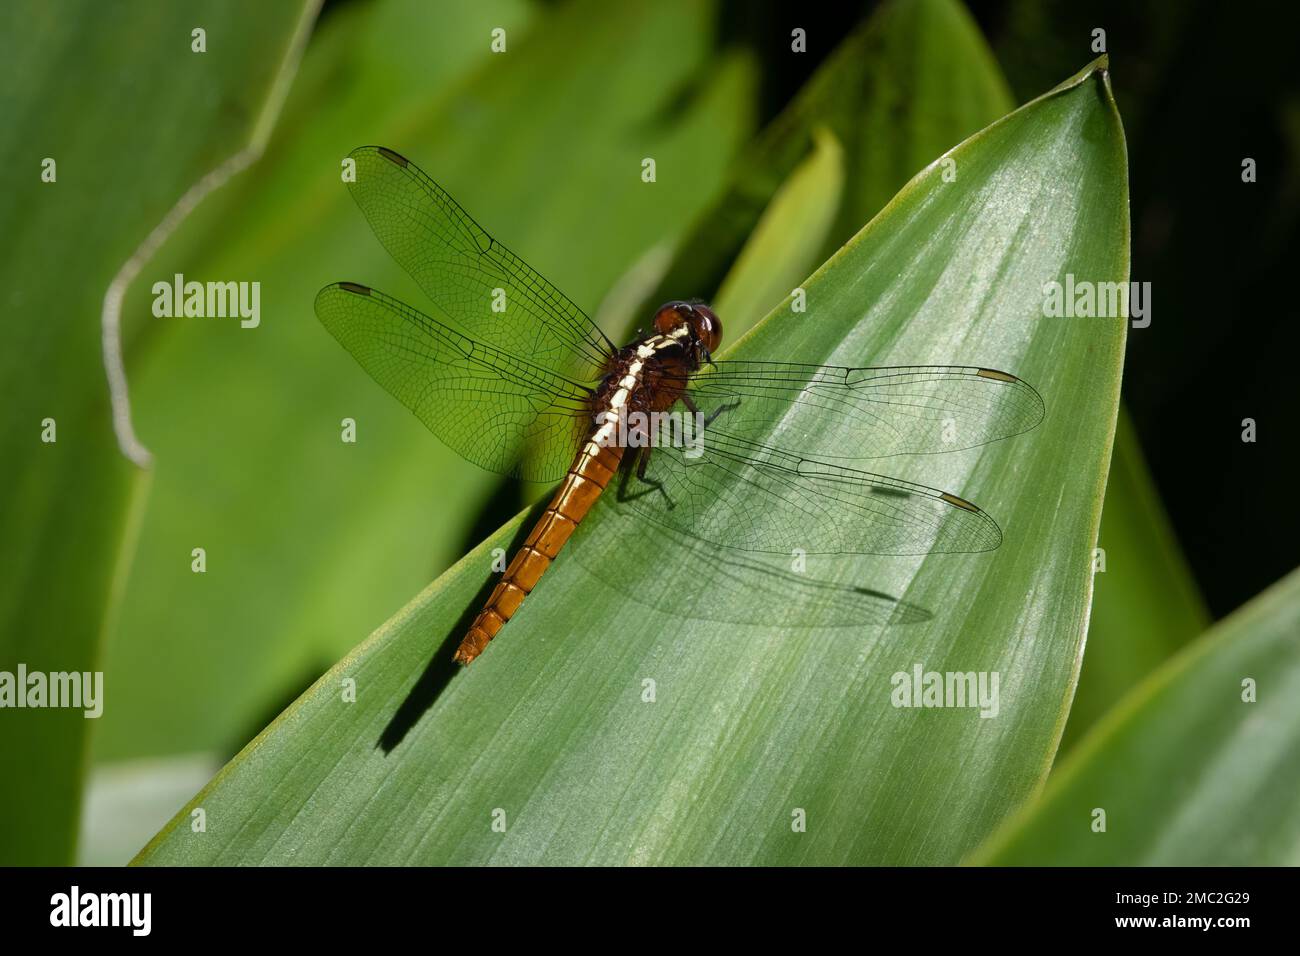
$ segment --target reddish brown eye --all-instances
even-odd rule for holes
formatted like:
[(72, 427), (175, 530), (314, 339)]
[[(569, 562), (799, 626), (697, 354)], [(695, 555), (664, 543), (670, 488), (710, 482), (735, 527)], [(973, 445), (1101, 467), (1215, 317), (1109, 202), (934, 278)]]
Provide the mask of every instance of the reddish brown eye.
[(695, 333), (706, 350), (711, 353), (717, 351), (722, 341), (722, 325), (720, 320), (714, 312), (706, 306), (696, 304), (693, 308), (695, 316), (693, 322)]
[(661, 334), (667, 334), (690, 319), (690, 307), (687, 303), (677, 300), (666, 303), (658, 309), (655, 315), (654, 322), (655, 331)]
[(654, 329), (661, 334), (667, 334), (685, 324), (689, 325), (695, 338), (710, 354), (720, 346), (722, 335), (721, 322), (713, 311), (706, 306), (678, 300), (667, 302), (657, 310), (654, 320)]

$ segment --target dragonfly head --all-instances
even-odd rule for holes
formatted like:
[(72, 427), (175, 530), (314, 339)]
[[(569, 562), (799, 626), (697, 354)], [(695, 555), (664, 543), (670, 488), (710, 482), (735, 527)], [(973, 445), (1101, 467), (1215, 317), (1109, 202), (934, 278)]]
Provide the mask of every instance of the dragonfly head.
[(657, 332), (666, 334), (685, 324), (690, 332), (693, 345), (710, 355), (719, 348), (722, 338), (722, 325), (720, 320), (712, 310), (703, 304), (683, 301), (671, 301), (660, 307), (655, 316), (654, 325)]

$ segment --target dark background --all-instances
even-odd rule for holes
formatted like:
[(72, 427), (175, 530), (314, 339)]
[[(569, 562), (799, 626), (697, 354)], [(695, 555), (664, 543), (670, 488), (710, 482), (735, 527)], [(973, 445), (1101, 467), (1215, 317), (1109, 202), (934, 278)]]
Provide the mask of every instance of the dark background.
[[(1064, 2), (1060, 0), (968, 0), (969, 7), (991, 45), (1018, 102), (1023, 103), (1056, 85), (1092, 59), (1092, 29), (1105, 29), (1114, 90), (1125, 127), (1129, 153), (1132, 226), (1132, 280), (1152, 282), (1152, 325), (1130, 332), (1123, 391), (1155, 483), (1213, 616), (1225, 615), (1300, 564), (1300, 494), (1296, 493), (1294, 461), (1300, 309), (1288, 287), (1300, 271), (1300, 73), (1300, 5), (1198, 2)], [(764, 60), (764, 119), (774, 116), (845, 33), (877, 4), (730, 3), (721, 34), (750, 44)], [(797, 24), (808, 30), (810, 57), (788, 56), (789, 29)], [(1257, 160), (1257, 182), (1247, 185), (1240, 180), (1243, 157)], [(1256, 443), (1241, 442), (1243, 418), (1257, 421)]]

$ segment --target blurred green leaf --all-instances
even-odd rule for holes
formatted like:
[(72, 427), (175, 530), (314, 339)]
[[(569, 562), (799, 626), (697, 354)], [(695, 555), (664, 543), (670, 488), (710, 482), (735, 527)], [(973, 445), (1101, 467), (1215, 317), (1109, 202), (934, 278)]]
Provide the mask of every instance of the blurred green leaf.
[(1098, 545), (1104, 551), (1105, 567), (1094, 578), (1094, 597), (1082, 672), (1061, 747), (1066, 751), (1133, 686), (1209, 626), (1209, 617), (1147, 470), (1129, 418), (1121, 410)]
[(774, 196), (712, 302), (713, 309), (720, 315), (753, 316), (763, 315), (789, 294), (794, 286), (814, 269), (840, 201), (844, 185), (843, 152), (833, 133), (824, 128), (814, 132), (814, 150), (795, 169)]
[[(1088, 558), (1095, 543), (1119, 393), (1125, 322), (1043, 318), (1043, 283), (1070, 273), (1100, 281), (1126, 281), (1128, 257), (1126, 158), (1103, 60), (952, 150), (957, 179), (946, 183), (939, 162), (927, 167), (849, 244), (807, 281), (809, 313), (779, 309), (729, 352), (734, 357), (844, 363), (910, 364), (956, 360), (1014, 371), (1041, 388), (1049, 413), (1036, 433), (950, 455), (894, 459), (874, 467), (971, 496), (1001, 521), (1007, 541), (991, 555), (809, 558), (809, 575), (876, 588), (933, 611), (928, 622), (857, 629), (789, 626), (827, 600), (825, 595), (725, 594), (701, 608), (712, 616), (771, 607), (771, 627), (669, 616), (624, 595), (654, 592), (699, 572), (662, 535), (602, 501), (544, 580), (479, 662), (453, 675), (447, 659), (490, 582), (491, 549), (507, 547), (523, 527), (518, 518), (470, 554), (326, 675), (243, 751), (193, 802), (208, 810), (208, 832), (193, 834), (184, 811), (139, 855), (141, 863), (946, 863), (961, 859), (1046, 775), (1072, 693), (1092, 586)], [(892, 707), (891, 676), (918, 663), (933, 671), (997, 671), (1002, 689), (997, 719), (981, 719), (977, 711)], [(590, 567), (623, 570), (624, 588), (612, 589)], [(792, 812), (807, 811), (807, 833), (792, 832)], [(343, 679), (356, 681), (356, 703), (343, 700)], [(648, 678), (656, 683), (656, 703), (642, 700)]]
[[(1300, 661), (1300, 572), (1293, 573), (1224, 620), (1139, 685), (1106, 715), (1054, 774), (1041, 799), (1008, 823), (972, 861), (997, 865), (1297, 866), (1300, 860)], [(1105, 811), (1105, 832), (1092, 832), (1097, 808)], [(1255, 700), (1246, 701), (1248, 679)]]
[[(100, 311), (107, 288), (121, 266), (193, 183), (249, 142), (267, 118), (274, 85), (285, 80), (290, 47), (308, 28), (310, 3), (203, 2), (153, 10), (148, 17), (127, 17), (104, 3), (18, 3), (0, 8), (0, 160), (11, 176), (0, 196), (0, 287), (8, 320), (0, 370), (7, 396), (0, 418), (0, 567), (0, 671), (95, 671), (101, 667), (102, 640), (130, 553), (135, 518), (147, 495), (148, 481), (121, 457), (114, 438), (101, 347)], [(5, 710), (0, 714), (0, 753), (4, 754), (0, 818), (6, 821), (0, 864), (67, 864), (73, 861), (89, 719), (75, 709)], [(105, 686), (105, 713), (126, 701), (112, 679)], [(206, 53), (191, 52), (191, 31), (198, 24), (206, 30)], [(54, 419), (58, 442), (42, 443), (43, 419)], [(55, 182), (41, 180), (46, 159), (54, 160)]]
[[(340, 162), (353, 147), (375, 141), (400, 149), (438, 177), (489, 229), (581, 301), (592, 304), (643, 249), (674, 233), (717, 190), (731, 153), (750, 131), (753, 76), (746, 61), (713, 54), (708, 5), (679, 0), (638, 10), (586, 2), (551, 11), (526, 29), (515, 26), (516, 6), (402, 4), (401, 16), (366, 9), (322, 27), (321, 62), (308, 52), (303, 85), (286, 106), (282, 133), (220, 214), (194, 226), (207, 239), (176, 245), (156, 273), (262, 281), (262, 326), (254, 330), (181, 320), (140, 349), (134, 366), (141, 428), (159, 458), (158, 477), (111, 667), (124, 702), (105, 722), (99, 760), (207, 750), (234, 752), (321, 672), (458, 556), (494, 481), (445, 449), (370, 380), (320, 327), (311, 308), (316, 292), (329, 281), (352, 278), (418, 302), (419, 293), (370, 233), (340, 179)], [(467, 68), (390, 111), (380, 95), (413, 69), (387, 46), (399, 32), (401, 49), (422, 61), (455, 57)], [(190, 574), (188, 554), (198, 544), (208, 548), (208, 573)], [(507, 53), (489, 53), (490, 29), (505, 24)], [(658, 182), (641, 182), (641, 159), (657, 158)], [(339, 441), (344, 417), (357, 420), (357, 444)], [(144, 294), (134, 299), (137, 314), (149, 308)]]
[[(941, 153), (1010, 111), (1014, 104), (983, 37), (965, 9), (954, 0), (895, 0), (884, 5), (828, 58), (794, 100), (745, 153), (733, 170), (726, 193), (698, 219), (657, 289), (647, 297), (632, 324), (661, 302), (688, 294), (704, 296), (717, 289), (775, 195), (809, 156), (816, 156), (818, 130), (826, 130), (843, 149), (844, 187), (833, 225), (821, 239), (820, 254), (806, 264), (822, 260), (856, 233), (914, 174)], [(725, 320), (731, 337), (748, 329), (790, 292), (789, 283), (747, 312), (728, 311)]]

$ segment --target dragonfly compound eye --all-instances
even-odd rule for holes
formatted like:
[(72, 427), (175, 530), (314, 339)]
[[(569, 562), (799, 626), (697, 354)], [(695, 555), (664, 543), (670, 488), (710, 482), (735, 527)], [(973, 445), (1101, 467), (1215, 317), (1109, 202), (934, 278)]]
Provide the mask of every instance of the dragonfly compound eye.
[(667, 334), (679, 327), (684, 323), (692, 321), (693, 307), (688, 303), (677, 299), (666, 303), (657, 310), (654, 320), (655, 331), (661, 334)]
[(722, 335), (721, 322), (712, 310), (702, 304), (675, 300), (664, 304), (656, 313), (654, 321), (655, 331), (661, 334), (667, 334), (684, 324), (689, 326), (695, 339), (707, 350), (711, 353), (720, 346)]
[(707, 351), (711, 353), (716, 352), (721, 344), (723, 334), (721, 321), (711, 309), (703, 305), (696, 304), (693, 308), (692, 326), (698, 339)]

